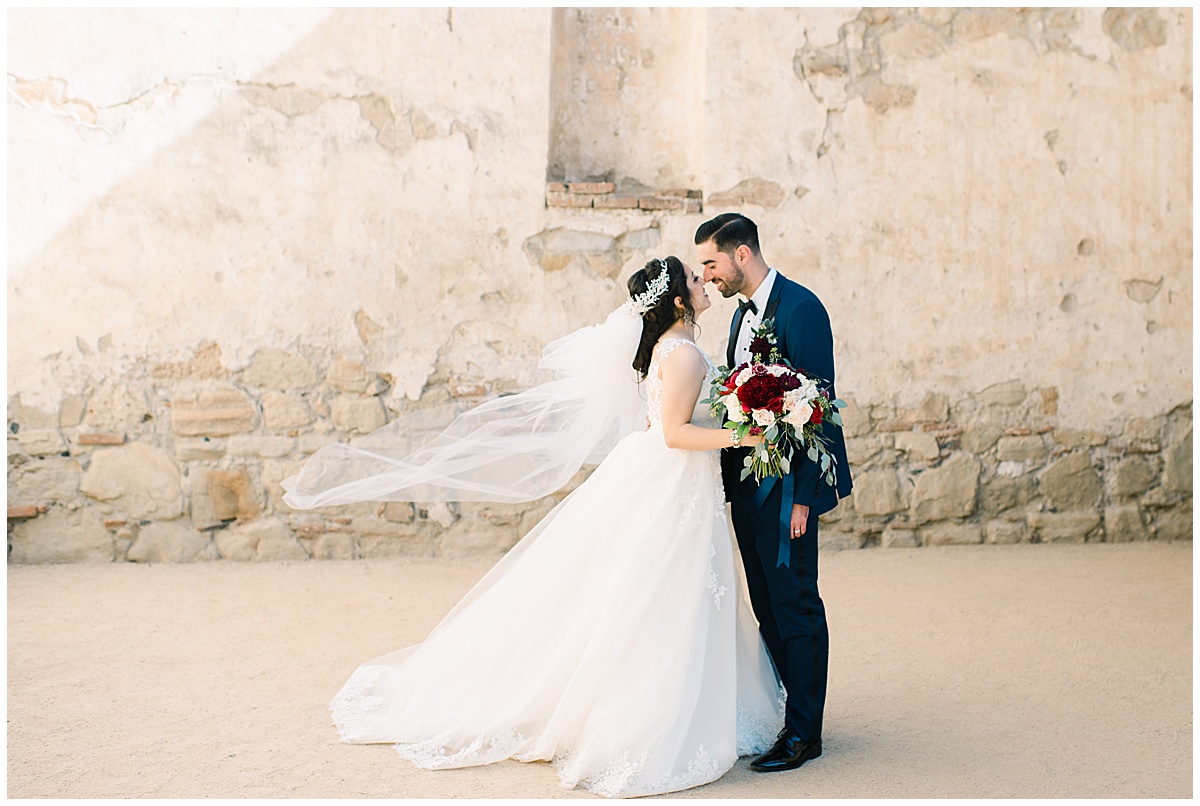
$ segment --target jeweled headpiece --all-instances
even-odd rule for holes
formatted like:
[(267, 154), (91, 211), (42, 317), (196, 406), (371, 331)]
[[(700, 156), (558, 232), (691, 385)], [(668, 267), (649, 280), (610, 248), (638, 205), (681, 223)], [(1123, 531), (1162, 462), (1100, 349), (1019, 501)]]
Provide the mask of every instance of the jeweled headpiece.
[(656, 305), (667, 290), (669, 283), (669, 273), (667, 263), (661, 258), (657, 260), (661, 269), (654, 279), (649, 283), (645, 291), (635, 296), (625, 303), (626, 307), (637, 315), (642, 316)]

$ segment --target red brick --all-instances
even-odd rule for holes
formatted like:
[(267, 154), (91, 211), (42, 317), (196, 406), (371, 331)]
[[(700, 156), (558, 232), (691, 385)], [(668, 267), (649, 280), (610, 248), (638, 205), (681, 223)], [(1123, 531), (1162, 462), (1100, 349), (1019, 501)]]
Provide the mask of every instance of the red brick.
[(593, 197), (588, 195), (579, 195), (568, 193), (554, 193), (548, 192), (546, 202), (548, 207), (569, 207), (573, 208), (584, 207), (588, 208), (592, 207)]
[(127, 521), (124, 519), (104, 519), (103, 523), (106, 528), (112, 529), (122, 527), (127, 525)]
[(548, 182), (546, 188), (547, 193), (563, 193), (567, 192), (567, 185), (562, 182)]
[(80, 434), (78, 438), (78, 444), (83, 445), (121, 445), (125, 443), (125, 438), (123, 434), (119, 434), (98, 432)]
[(684, 206), (684, 200), (676, 198), (646, 197), (639, 197), (639, 209), (652, 210), (683, 210)]
[(7, 520), (35, 518), (39, 513), (39, 507), (32, 505), (24, 505), (24, 506), (7, 507)]
[(1010, 436), (1027, 436), (1032, 434), (1032, 430), (1024, 427), (1019, 427), (1017, 428), (1010, 428), (1005, 430), (1005, 435)]
[(615, 185), (610, 182), (569, 182), (568, 189), (571, 193), (584, 194), (606, 194), (613, 193), (615, 189)]
[(595, 208), (624, 209), (637, 209), (639, 205), (639, 201), (637, 197), (618, 196), (595, 196), (593, 205)]
[(487, 395), (487, 387), (482, 384), (470, 384), (460, 383), (449, 385), (449, 392), (451, 396), (456, 398), (469, 397), (483, 397)]

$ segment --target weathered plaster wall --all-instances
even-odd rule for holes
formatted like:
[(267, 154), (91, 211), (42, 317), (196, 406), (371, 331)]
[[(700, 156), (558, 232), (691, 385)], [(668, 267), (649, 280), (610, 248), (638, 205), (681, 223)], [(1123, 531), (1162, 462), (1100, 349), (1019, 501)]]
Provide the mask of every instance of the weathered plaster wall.
[[(827, 546), (1191, 538), (1191, 12), (1187, 10), (690, 10), (656, 15), (645, 10), (576, 15), (587, 37), (543, 9), (9, 12), (9, 494), (13, 561), (250, 559), (468, 553), (506, 549), (549, 507), (362, 505), (315, 513), (290, 512), (277, 485), (322, 444), (370, 430), (401, 412), (456, 399), (465, 404), (533, 383), (540, 344), (602, 316), (623, 299), (623, 279), (653, 255), (690, 255), (694, 226), (719, 211), (739, 208), (758, 221), (767, 260), (821, 295), (832, 315), (857, 491), (824, 530)], [(558, 153), (579, 159), (577, 169), (669, 194), (674, 187), (702, 187), (704, 211), (547, 207), (547, 181)], [(630, 80), (583, 99), (555, 70), (590, 47), (625, 63), (585, 69)], [(731, 305), (723, 301), (702, 320), (704, 347), (721, 353)], [(657, 126), (662, 97), (669, 97), (678, 134)], [(575, 134), (567, 146), (553, 134), (564, 120)]]

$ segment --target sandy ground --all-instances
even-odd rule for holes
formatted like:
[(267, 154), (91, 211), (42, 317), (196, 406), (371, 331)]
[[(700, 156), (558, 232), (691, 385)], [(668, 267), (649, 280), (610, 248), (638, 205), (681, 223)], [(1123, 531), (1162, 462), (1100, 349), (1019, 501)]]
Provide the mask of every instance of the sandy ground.
[[(490, 564), (393, 560), (307, 563), (10, 567), (8, 571), (8, 793), (10, 797), (591, 797), (561, 789), (550, 765), (507, 762), (476, 769), (432, 772), (413, 768), (387, 746), (341, 745), (327, 717), (327, 703), (359, 662), (420, 640)], [(1192, 549), (1190, 543), (1125, 545), (973, 547), (825, 553), (820, 575), (833, 638), (823, 757), (793, 772), (765, 775), (749, 772), (745, 759), (719, 781), (675, 797), (762, 798), (957, 797), (1192, 797)]]

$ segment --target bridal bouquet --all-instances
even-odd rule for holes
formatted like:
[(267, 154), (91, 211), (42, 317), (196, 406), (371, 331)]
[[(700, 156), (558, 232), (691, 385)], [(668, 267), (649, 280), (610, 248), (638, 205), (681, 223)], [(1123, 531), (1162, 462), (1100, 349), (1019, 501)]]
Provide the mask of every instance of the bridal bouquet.
[(757, 482), (771, 476), (781, 477), (789, 472), (795, 449), (804, 450), (809, 460), (819, 463), (823, 480), (831, 486), (835, 484), (836, 462), (822, 433), (822, 422), (829, 421), (841, 427), (843, 421), (837, 410), (847, 404), (839, 399), (830, 400), (828, 387), (822, 388), (819, 379), (794, 368), (780, 356), (772, 320), (767, 320), (754, 330), (750, 346), (751, 360), (730, 370), (722, 366), (705, 403), (726, 428), (737, 431), (739, 441), (749, 434), (763, 435), (764, 439), (746, 459), (741, 476), (743, 480), (753, 473)]

